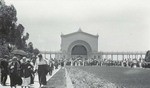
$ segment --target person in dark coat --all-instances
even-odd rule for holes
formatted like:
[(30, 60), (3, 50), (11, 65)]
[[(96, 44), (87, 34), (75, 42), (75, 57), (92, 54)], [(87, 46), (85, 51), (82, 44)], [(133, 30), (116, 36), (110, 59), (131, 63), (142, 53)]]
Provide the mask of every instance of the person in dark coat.
[(21, 71), (23, 80), (22, 87), (22, 88), (25, 87), (26, 88), (27, 86), (28, 88), (31, 81), (31, 77), (32, 71), (33, 66), (31, 65), (29, 60), (25, 58), (22, 59), (26, 62), (23, 62), (21, 65)]
[(58, 69), (58, 61), (56, 59), (54, 63), (55, 69)]
[(62, 69), (64, 66), (64, 61), (62, 59), (61, 64)]
[(10, 84), (11, 88), (15, 87), (16, 88), (17, 83), (19, 85), (23, 84), (22, 83), (22, 80), (19, 73), (20, 73), (20, 68), (21, 70), (20, 66), (21, 68), (19, 61), (18, 63), (17, 57), (14, 56), (10, 62), (8, 67), (9, 71), (10, 80)]
[(50, 61), (49, 64), (50, 70), (49, 71), (49, 75), (52, 75), (53, 70), (54, 66), (52, 61)]
[(34, 62), (33, 64), (32, 60), (28, 60), (27, 62), (31, 64), (32, 68), (31, 69), (31, 78), (30, 85), (34, 84), (35, 71), (34, 70)]
[(0, 65), (1, 69), (1, 84), (4, 86), (6, 86), (6, 82), (8, 73), (8, 59), (7, 61), (8, 57), (9, 56), (4, 56), (4, 57), (0, 64), (1, 66)]

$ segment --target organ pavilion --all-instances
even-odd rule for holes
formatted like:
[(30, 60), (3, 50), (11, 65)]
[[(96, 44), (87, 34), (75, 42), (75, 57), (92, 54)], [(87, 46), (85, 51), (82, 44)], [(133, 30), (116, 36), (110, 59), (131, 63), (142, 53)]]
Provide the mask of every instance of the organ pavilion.
[(84, 32), (79, 28), (79, 30), (75, 32), (68, 34), (61, 34), (61, 47), (60, 51), (41, 51), (42, 54), (47, 58), (55, 58), (59, 60), (63, 60), (62, 59), (69, 61), (74, 61), (78, 60), (85, 61), (89, 61), (95, 59), (99, 61), (106, 60), (131, 60), (136, 59), (138, 60), (142, 58), (143, 60), (146, 52), (106, 52), (98, 51), (98, 41), (99, 35), (94, 35)]

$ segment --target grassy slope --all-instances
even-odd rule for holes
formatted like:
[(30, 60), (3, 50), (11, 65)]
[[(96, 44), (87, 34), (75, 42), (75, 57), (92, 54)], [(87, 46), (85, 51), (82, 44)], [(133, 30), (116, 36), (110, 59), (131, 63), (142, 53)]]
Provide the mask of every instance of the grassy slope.
[(79, 67), (67, 67), (67, 70), (70, 77), (74, 86), (74, 88), (123, 88), (118, 86), (117, 86), (114, 84), (104, 79), (100, 78), (99, 78), (93, 74), (90, 73), (83, 70), (79, 69), (81, 67), (77, 68)]
[(60, 69), (47, 83), (47, 87), (50, 88), (66, 88), (66, 84), (65, 75), (65, 70), (64, 69)]
[(91, 73), (95, 75), (99, 78), (103, 78), (109, 81), (118, 85), (125, 86), (127, 88), (150, 88), (150, 70), (148, 69), (135, 68), (131, 68), (115, 67), (78, 67), (78, 68), (83, 70), (89, 73)]

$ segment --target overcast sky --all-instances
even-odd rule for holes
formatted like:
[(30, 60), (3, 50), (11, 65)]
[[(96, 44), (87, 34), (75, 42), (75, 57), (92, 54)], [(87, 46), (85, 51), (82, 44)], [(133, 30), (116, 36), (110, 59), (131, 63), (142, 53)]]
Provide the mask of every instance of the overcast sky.
[(99, 36), (99, 51), (147, 51), (150, 47), (150, 0), (5, 0), (6, 4), (13, 4), (17, 10), (18, 23), (20, 23), (24, 25), (26, 32), (29, 32), (30, 36), (29, 42), (30, 41), (32, 41), (35, 47), (39, 48), (41, 50), (49, 50), (56, 51), (60, 50), (61, 39), (60, 37), (61, 33), (66, 34), (78, 31), (79, 27), (85, 32), (96, 35), (98, 32)]

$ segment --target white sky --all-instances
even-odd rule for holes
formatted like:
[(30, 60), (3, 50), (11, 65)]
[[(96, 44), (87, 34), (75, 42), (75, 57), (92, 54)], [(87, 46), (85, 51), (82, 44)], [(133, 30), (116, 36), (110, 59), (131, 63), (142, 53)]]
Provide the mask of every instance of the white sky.
[(99, 51), (147, 51), (150, 47), (150, 0), (5, 0), (6, 4), (13, 4), (17, 10), (18, 23), (19, 23), (23, 24), (26, 29), (25, 30), (30, 33), (30, 37), (29, 41), (32, 41), (35, 47), (39, 48), (41, 50), (50, 50), (55, 51), (60, 50), (60, 46), (61, 40), (60, 36), (61, 32), (64, 34), (75, 32), (81, 27), (82, 30), (89, 33), (94, 35), (99, 34)]

